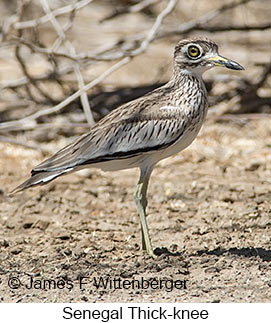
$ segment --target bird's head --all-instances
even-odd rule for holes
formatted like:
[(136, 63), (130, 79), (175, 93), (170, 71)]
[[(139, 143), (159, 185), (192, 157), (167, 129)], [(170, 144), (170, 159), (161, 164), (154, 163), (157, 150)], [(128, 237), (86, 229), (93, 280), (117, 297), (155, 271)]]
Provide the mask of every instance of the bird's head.
[(175, 64), (176, 64), (178, 68), (184, 70), (199, 74), (201, 74), (212, 67), (217, 66), (225, 67), (229, 69), (238, 70), (243, 70), (244, 68), (239, 64), (230, 59), (223, 57), (218, 54), (218, 47), (216, 43), (208, 39), (193, 39), (189, 40), (182, 40), (176, 45), (174, 55)]

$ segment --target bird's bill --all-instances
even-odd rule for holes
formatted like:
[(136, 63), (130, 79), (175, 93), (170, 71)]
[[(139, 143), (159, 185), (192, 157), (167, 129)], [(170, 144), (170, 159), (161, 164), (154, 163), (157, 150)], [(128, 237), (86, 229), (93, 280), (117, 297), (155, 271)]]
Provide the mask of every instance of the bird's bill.
[(226, 58), (219, 55), (215, 55), (217, 56), (211, 57), (208, 60), (212, 62), (214, 66), (226, 67), (227, 68), (235, 70), (244, 70), (244, 67), (243, 67), (238, 63), (232, 60)]

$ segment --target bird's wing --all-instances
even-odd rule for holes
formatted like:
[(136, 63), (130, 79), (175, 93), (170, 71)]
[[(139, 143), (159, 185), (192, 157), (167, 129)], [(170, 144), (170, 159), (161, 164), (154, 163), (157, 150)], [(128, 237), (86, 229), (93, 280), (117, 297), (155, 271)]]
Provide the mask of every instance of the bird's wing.
[(170, 109), (163, 109), (164, 105), (162, 100), (154, 107), (153, 102), (149, 102), (150, 106), (148, 110), (148, 101), (145, 96), (144, 105), (140, 107), (141, 100), (133, 101), (115, 110), (93, 127), (89, 133), (81, 137), (75, 142), (65, 147), (48, 159), (33, 169), (32, 174), (44, 171), (58, 171), (96, 163), (118, 159), (128, 158), (144, 153), (166, 148), (173, 143), (182, 135), (185, 128), (186, 121), (185, 117), (171, 118)]

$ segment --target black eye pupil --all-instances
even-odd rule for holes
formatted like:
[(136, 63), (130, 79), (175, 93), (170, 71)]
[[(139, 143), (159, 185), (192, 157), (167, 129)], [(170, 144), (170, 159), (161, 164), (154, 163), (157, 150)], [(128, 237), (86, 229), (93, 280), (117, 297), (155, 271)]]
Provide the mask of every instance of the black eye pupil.
[(190, 47), (189, 50), (189, 54), (194, 57), (195, 57), (199, 56), (200, 52), (198, 48), (194, 47)]

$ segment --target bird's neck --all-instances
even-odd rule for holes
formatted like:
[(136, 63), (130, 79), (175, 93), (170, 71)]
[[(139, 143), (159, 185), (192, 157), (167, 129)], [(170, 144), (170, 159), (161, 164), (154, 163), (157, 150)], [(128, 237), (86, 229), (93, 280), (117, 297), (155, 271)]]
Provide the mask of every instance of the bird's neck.
[(205, 72), (205, 70), (197, 69), (181, 68), (177, 66), (175, 66), (173, 75), (172, 76), (169, 82), (169, 84), (173, 86), (174, 87), (182, 87), (185, 85), (193, 83), (193, 87), (197, 87), (201, 88), (205, 93), (207, 91), (206, 90), (202, 77), (203, 72)]
[(172, 92), (176, 95), (170, 95), (171, 103), (172, 105), (181, 107), (182, 111), (187, 112), (187, 114), (198, 115), (199, 109), (202, 109), (201, 117), (204, 118), (207, 110), (207, 92), (204, 83), (202, 79), (202, 73), (195, 73), (194, 70), (175, 68), (174, 72), (172, 77), (166, 86)]
[(184, 78), (189, 79), (192, 77), (193, 77), (203, 82), (202, 79), (202, 74), (208, 69), (209, 69), (208, 67), (204, 67), (192, 68), (185, 66), (181, 66), (181, 67), (176, 64), (175, 64), (174, 68), (173, 79), (180, 79)]

